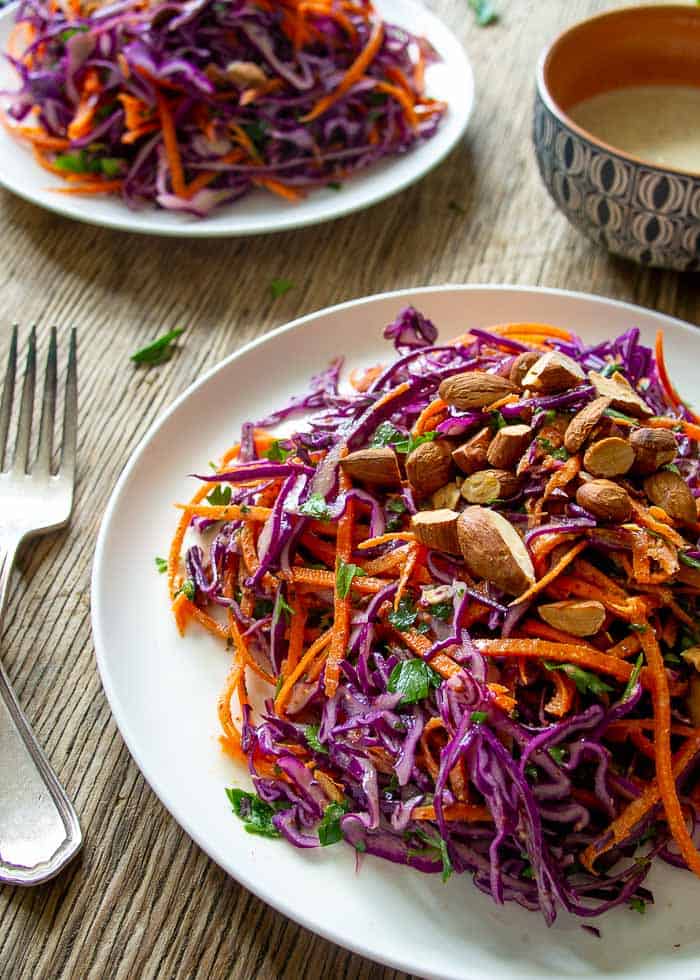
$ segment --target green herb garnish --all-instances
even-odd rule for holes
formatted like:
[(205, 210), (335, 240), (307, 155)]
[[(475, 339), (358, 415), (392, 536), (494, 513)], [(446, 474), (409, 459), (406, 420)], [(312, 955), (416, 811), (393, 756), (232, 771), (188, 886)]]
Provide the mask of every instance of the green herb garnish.
[(642, 899), (637, 897), (633, 897), (630, 902), (630, 909), (644, 915), (646, 908), (646, 902)]
[(163, 363), (170, 359), (174, 351), (173, 343), (184, 331), (183, 327), (169, 331), (151, 343), (141, 348), (131, 355), (131, 360), (136, 363), (152, 366)]
[(417, 616), (417, 611), (411, 599), (404, 596), (399, 603), (398, 608), (389, 613), (388, 620), (396, 629), (403, 632), (411, 628), (415, 623)]
[(340, 598), (346, 598), (350, 590), (353, 579), (357, 576), (362, 576), (366, 575), (365, 571), (354, 563), (345, 563), (340, 559), (336, 571), (336, 589)]
[(573, 664), (548, 661), (543, 661), (545, 667), (549, 670), (562, 670), (573, 680), (579, 692), (583, 694), (588, 693), (599, 696), (605, 693), (611, 692), (613, 688), (599, 678), (596, 674), (585, 670)]
[(640, 653), (635, 663), (634, 667), (622, 696), (622, 703), (628, 700), (636, 686), (642, 668), (644, 657), (643, 653)]
[(449, 602), (443, 602), (434, 604), (430, 607), (430, 611), (433, 616), (444, 622), (448, 622), (452, 619), (454, 612), (453, 604)]
[(227, 788), (226, 793), (236, 816), (243, 821), (245, 830), (249, 833), (272, 838), (276, 838), (281, 836), (272, 821), (274, 814), (281, 810), (290, 808), (288, 803), (273, 806), (261, 800), (257, 794), (244, 791), (239, 789)]
[(343, 187), (342, 183), (338, 182), (329, 182), (326, 186), (330, 189), (334, 190), (335, 191), (340, 191)]
[(475, 19), (478, 26), (483, 27), (488, 26), (498, 21), (498, 15), (489, 0), (468, 0), (469, 6), (474, 13)]
[(470, 719), (473, 724), (480, 724), (484, 722), (488, 718), (487, 712), (483, 711), (473, 711), (471, 714)]
[(217, 484), (213, 491), (206, 497), (207, 501), (213, 506), (228, 506), (231, 500), (232, 490), (230, 486), (224, 486)]
[(192, 579), (187, 578), (175, 594), (175, 598), (182, 594), (189, 600), (192, 601), (195, 597), (195, 584)]
[(300, 514), (322, 521), (330, 521), (330, 511), (326, 501), (322, 494), (316, 492), (309, 495), (308, 499), (300, 506), (299, 511)]
[(276, 299), (282, 296), (294, 287), (294, 283), (290, 280), (285, 278), (274, 278), (270, 284), (270, 289), (273, 299)]
[(167, 572), (168, 564), (167, 560), (161, 557), (155, 557), (155, 564), (158, 571), (161, 574)]
[(316, 752), (324, 754), (329, 754), (327, 749), (318, 739), (319, 725), (302, 725), (302, 730), (307, 742), (312, 749)]
[(640, 633), (646, 633), (649, 627), (645, 624), (641, 623), (631, 622), (629, 625), (631, 630)]
[(399, 705), (413, 704), (426, 698), (430, 692), (431, 686), (435, 688), (439, 687), (441, 683), (441, 678), (425, 661), (416, 659), (402, 661), (395, 666), (389, 677), (387, 688), (389, 692), (402, 694)]
[(380, 423), (372, 438), (370, 446), (375, 447), (392, 446), (399, 453), (410, 453), (418, 446), (426, 442), (435, 440), (437, 434), (434, 430), (415, 437), (410, 434), (403, 433), (388, 422)]
[(268, 459), (277, 462), (286, 462), (288, 458), (294, 454), (294, 449), (286, 449), (282, 447), (280, 440), (274, 440), (268, 450), (263, 455)]
[(342, 833), (340, 825), (340, 821), (349, 808), (347, 803), (334, 802), (329, 803), (319, 824), (317, 830), (320, 846), (328, 846), (342, 840)]
[(402, 497), (393, 497), (386, 503), (386, 510), (396, 514), (402, 514), (406, 512), (407, 508), (405, 503)]
[(700, 569), (700, 561), (696, 559), (691, 557), (687, 554), (683, 552), (679, 552), (678, 555), (680, 562), (691, 568), (696, 569)]
[(564, 747), (558, 746), (552, 746), (548, 751), (549, 755), (556, 763), (560, 765), (566, 761), (567, 751)]
[(285, 600), (280, 589), (277, 593), (273, 609), (273, 619), (278, 619), (280, 615), (284, 614), (287, 617), (288, 621), (294, 613), (294, 611)]

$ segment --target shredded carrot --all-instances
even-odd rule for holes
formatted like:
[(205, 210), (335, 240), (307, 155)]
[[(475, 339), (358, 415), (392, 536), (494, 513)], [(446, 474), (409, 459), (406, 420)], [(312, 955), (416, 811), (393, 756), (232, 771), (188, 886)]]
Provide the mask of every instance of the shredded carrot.
[(50, 187), (50, 191), (71, 195), (109, 193), (114, 193), (122, 188), (123, 184), (123, 180), (103, 181), (93, 181), (79, 183), (75, 183), (65, 187)]
[(518, 624), (517, 631), (527, 636), (562, 643), (572, 644), (589, 647), (593, 650), (597, 649), (582, 639), (564, 631), (556, 628), (543, 621), (530, 618)]
[(307, 609), (300, 596), (296, 596), (291, 601), (295, 611), (291, 619), (289, 642), (287, 657), (283, 669), (283, 673), (288, 674), (295, 669), (301, 658), (303, 649), (304, 635), (307, 619)]
[(163, 94), (157, 92), (156, 98), (163, 136), (163, 142), (169, 167), (173, 192), (178, 196), (184, 196), (186, 191), (184, 173), (182, 165), (175, 126), (169, 103)]
[(414, 104), (414, 100), (403, 87), (383, 82), (378, 82), (375, 86), (375, 90), (388, 95), (400, 104), (402, 108), (408, 124), (415, 130), (418, 126), (419, 121), (416, 114)]
[(394, 541), (401, 540), (409, 542), (413, 542), (416, 540), (413, 532), (407, 531), (405, 532), (391, 532), (375, 537), (364, 540), (357, 545), (358, 550), (366, 550)]
[(183, 504), (177, 503), (176, 507), (186, 512), (191, 516), (197, 516), (217, 520), (229, 521), (238, 520), (263, 522), (270, 517), (272, 510), (266, 507), (241, 505), (211, 505)]
[(556, 562), (554, 566), (519, 597), (510, 604), (513, 605), (518, 605), (523, 602), (530, 600), (544, 589), (560, 575), (563, 571), (587, 546), (588, 541), (581, 541), (576, 544)]
[[(480, 822), (478, 821), (492, 822), (493, 818), (487, 807), (464, 803), (453, 803), (443, 807), (444, 818), (449, 821)], [(415, 820), (436, 820), (435, 810), (433, 805), (415, 807), (410, 817)]]
[(448, 405), (442, 398), (437, 398), (432, 401), (421, 412), (413, 428), (413, 436), (419, 436), (430, 430), (434, 430), (437, 425), (447, 415)]
[(413, 571), (419, 554), (419, 546), (415, 545), (411, 545), (405, 558), (399, 578), (394, 601), (394, 609), (397, 610), (405, 592), (406, 587)]
[(336, 102), (345, 95), (348, 90), (361, 78), (380, 50), (384, 37), (384, 29), (382, 21), (378, 19), (373, 23), (369, 39), (366, 46), (347, 71), (334, 91), (323, 97), (315, 105), (312, 110), (299, 120), (303, 123), (310, 122), (325, 112)]
[[(338, 686), (340, 675), (340, 664), (345, 655), (349, 634), (351, 610), (349, 589), (345, 596), (340, 594), (338, 583), (340, 570), (343, 565), (350, 562), (353, 543), (355, 500), (348, 498), (344, 512), (339, 521), (336, 545), (336, 571), (334, 585), (334, 612), (333, 635), (326, 667), (324, 687), (326, 697), (333, 697)], [(340, 482), (341, 491), (350, 489), (352, 483), (341, 469)]]
[[(619, 658), (611, 657), (588, 646), (576, 644), (562, 644), (543, 640), (529, 639), (477, 639), (473, 641), (478, 650), (486, 656), (499, 657), (523, 657), (529, 659), (534, 658), (574, 664), (596, 672), (609, 675), (626, 684), (632, 673), (632, 666)], [(649, 682), (644, 670), (641, 678), (649, 687)]]
[(318, 657), (324, 654), (328, 656), (327, 649), (332, 641), (333, 629), (331, 628), (322, 634), (309, 648), (291, 672), (285, 679), (275, 699), (275, 712), (281, 715), (285, 714), (293, 689), (297, 682)]
[(575, 683), (560, 670), (548, 671), (548, 679), (551, 679), (555, 686), (556, 692), (552, 698), (545, 704), (544, 709), (546, 712), (560, 718), (564, 717), (568, 714), (572, 707), (575, 699), (576, 687)]

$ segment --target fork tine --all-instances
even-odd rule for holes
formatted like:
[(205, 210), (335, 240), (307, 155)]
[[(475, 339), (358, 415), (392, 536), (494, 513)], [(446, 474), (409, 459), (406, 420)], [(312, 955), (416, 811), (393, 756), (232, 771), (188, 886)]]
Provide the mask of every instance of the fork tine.
[(13, 462), (13, 469), (18, 467), (24, 472), (28, 471), (29, 459), (29, 448), (31, 432), (35, 385), (36, 365), (36, 328), (33, 327), (30, 334), (23, 385), (16, 443)]
[(49, 349), (46, 362), (45, 380), (43, 393), (39, 443), (38, 442), (35, 470), (39, 472), (48, 474), (50, 471), (53, 446), (53, 434), (55, 414), (57, 379), (57, 332), (55, 326), (51, 329)]
[(17, 355), (18, 326), (14, 324), (2, 396), (0, 403), (0, 470), (2, 470), (5, 456), (14, 395)]
[(61, 460), (59, 474), (63, 477), (74, 483), (76, 456), (78, 404), (77, 403), (77, 350), (76, 329), (72, 328), (70, 338), (69, 354), (67, 371), (63, 426)]

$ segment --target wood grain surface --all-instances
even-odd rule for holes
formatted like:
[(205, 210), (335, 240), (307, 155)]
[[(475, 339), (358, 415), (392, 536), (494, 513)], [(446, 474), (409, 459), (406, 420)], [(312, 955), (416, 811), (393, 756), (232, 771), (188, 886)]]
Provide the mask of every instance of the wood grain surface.
[[(0, 888), (0, 977), (7, 980), (68, 977), (361, 978), (365, 980), (403, 976), (323, 941), (265, 906), (214, 865), (170, 818), (143, 780), (118, 734), (96, 673), (90, 629), (89, 580), (95, 538), (108, 495), (140, 436), (169, 403), (206, 369), (251, 338), (297, 316), (337, 302), (389, 289), (429, 284), (475, 282), (538, 284), (593, 292), (638, 303), (697, 323), (700, 316), (699, 277), (641, 269), (611, 257), (576, 233), (554, 207), (539, 182), (530, 142), (534, 69), (541, 47), (565, 25), (616, 4), (594, 0), (493, 0), (502, 15), (498, 26), (478, 30), (465, 0), (432, 0), (431, 5), (457, 33), (472, 59), (477, 81), (477, 107), (466, 138), (450, 158), (415, 187), (362, 213), (314, 228), (267, 237), (212, 242), (147, 238), (97, 229), (48, 214), (5, 193), (0, 193), (0, 297), (0, 365), (5, 359), (11, 322), (38, 323), (44, 347), (50, 324), (78, 327), (81, 410), (78, 500), (71, 528), (25, 550), (4, 627), (1, 656), (29, 719), (79, 813), (85, 838), (83, 855), (55, 882), (35, 889)], [(175, 325), (187, 328), (180, 351), (166, 366), (144, 371), (129, 363), (130, 352)], [(279, 276), (292, 280), (295, 288), (274, 301), (269, 283)]]

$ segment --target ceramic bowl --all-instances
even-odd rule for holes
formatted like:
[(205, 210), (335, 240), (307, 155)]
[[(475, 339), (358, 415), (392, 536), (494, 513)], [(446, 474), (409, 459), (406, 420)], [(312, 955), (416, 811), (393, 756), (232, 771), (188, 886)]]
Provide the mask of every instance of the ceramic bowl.
[(682, 270), (700, 270), (700, 174), (662, 167), (640, 160), (601, 141), (577, 125), (567, 114), (571, 107), (590, 96), (624, 86), (668, 84), (700, 85), (700, 8), (680, 4), (622, 9), (591, 18), (565, 31), (543, 52), (538, 67), (533, 139), (541, 176), (554, 201), (574, 226), (615, 254), (645, 265)]

